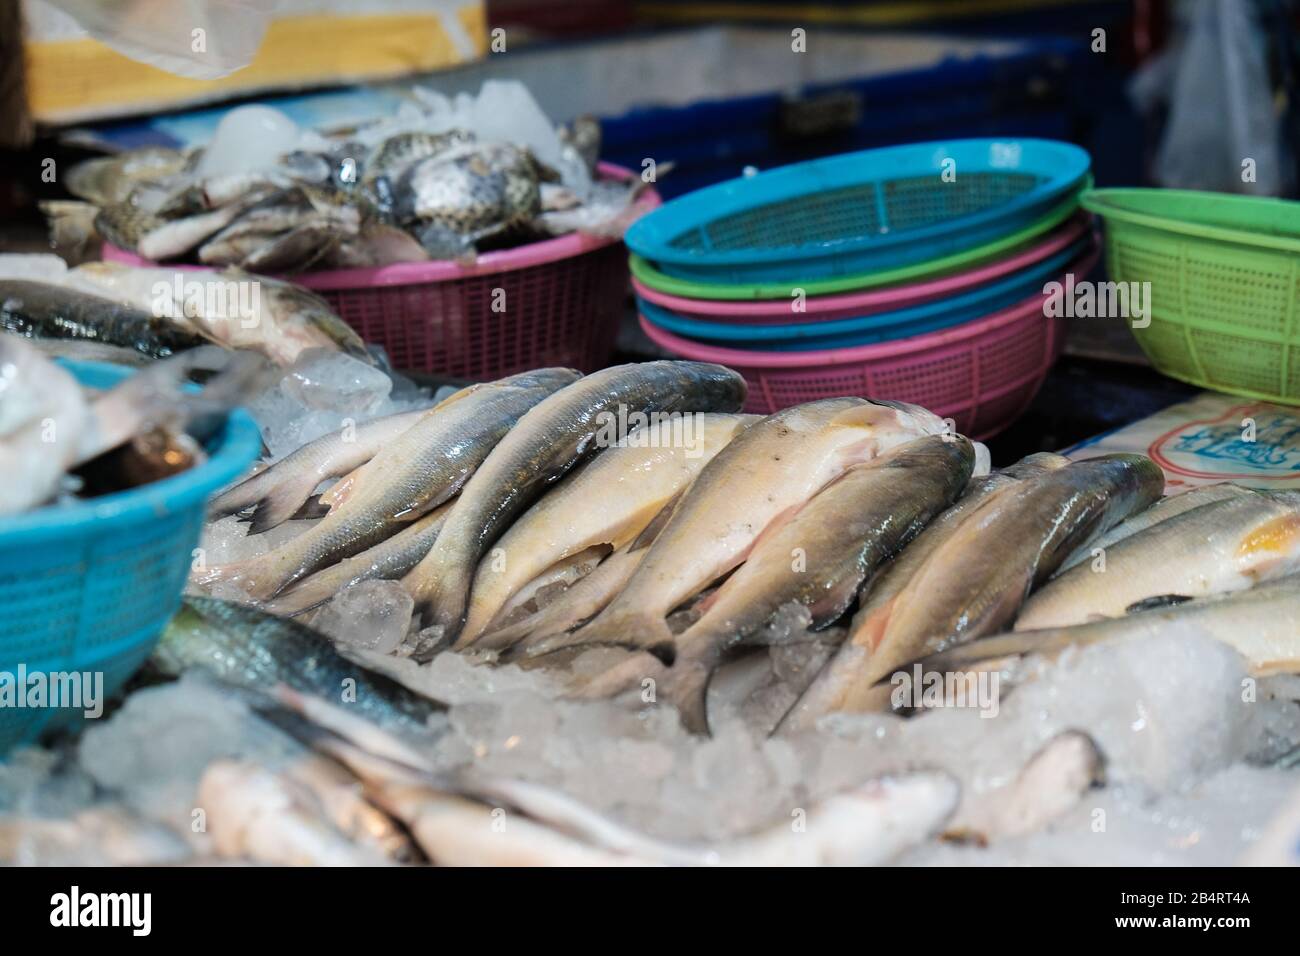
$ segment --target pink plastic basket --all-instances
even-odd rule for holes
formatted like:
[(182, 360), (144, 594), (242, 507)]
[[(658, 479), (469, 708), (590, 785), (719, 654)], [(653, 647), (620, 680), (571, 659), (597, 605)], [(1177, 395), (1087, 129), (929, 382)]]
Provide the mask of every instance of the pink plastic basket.
[[(810, 400), (851, 395), (914, 402), (955, 421), (957, 430), (975, 439), (987, 439), (1010, 425), (1029, 406), (1063, 347), (1066, 319), (1044, 315), (1045, 294), (1039, 293), (1009, 308), (954, 328), (895, 341), (853, 348), (797, 352), (763, 352), (716, 347), (693, 342), (660, 329), (641, 317), (640, 326), (658, 346), (682, 358), (722, 363), (741, 373), (750, 387), (745, 410), (763, 415)], [(1087, 274), (1098, 260), (1095, 252), (1072, 271), (1081, 276)]]
[[(320, 294), (366, 341), (382, 345), (396, 368), (476, 380), (494, 378), (538, 367), (569, 366), (588, 372), (608, 364), (628, 290), (627, 249), (616, 239), (576, 233), (507, 250), (485, 253), (469, 266), (446, 260), (372, 268), (306, 273), (285, 277)], [(137, 265), (156, 265), (105, 243), (103, 259)], [(636, 174), (603, 162), (598, 171), (609, 179), (628, 180)], [(656, 193), (648, 189), (637, 202), (646, 211), (661, 204)]]
[(649, 301), (689, 318), (739, 325), (798, 325), (853, 318), (909, 307), (964, 292), (1033, 265), (1067, 248), (1085, 234), (1090, 227), (1091, 215), (1080, 212), (1056, 229), (1008, 257), (979, 265), (967, 270), (914, 283), (827, 296), (808, 297), (804, 312), (793, 312), (790, 300), (728, 301), (684, 297), (658, 291), (633, 278), (632, 282), (637, 294)]

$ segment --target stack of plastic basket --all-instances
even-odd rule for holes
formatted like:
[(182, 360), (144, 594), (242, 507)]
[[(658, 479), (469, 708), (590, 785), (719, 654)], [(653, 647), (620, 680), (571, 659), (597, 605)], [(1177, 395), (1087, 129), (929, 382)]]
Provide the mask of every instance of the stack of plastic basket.
[(1065, 320), (1043, 309), (1048, 288), (1069, 274), (1082, 278), (1096, 262), (1099, 247), (1088, 214), (1079, 209), (1079, 194), (1090, 185), (1088, 154), (1077, 147), (1055, 141), (974, 139), (908, 145), (847, 154), (781, 168), (712, 186), (669, 202), (634, 225), (627, 237), (642, 328), (657, 345), (677, 356), (725, 363), (744, 374), (750, 385), (749, 410), (764, 413), (818, 398), (851, 394), (915, 402), (955, 421), (959, 431), (986, 438), (1010, 424), (1029, 405), (1062, 347)]

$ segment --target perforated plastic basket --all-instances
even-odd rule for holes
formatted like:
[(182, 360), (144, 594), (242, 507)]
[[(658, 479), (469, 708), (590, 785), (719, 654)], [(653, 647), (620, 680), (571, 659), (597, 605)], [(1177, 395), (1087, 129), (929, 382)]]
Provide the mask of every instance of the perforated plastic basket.
[(707, 281), (774, 282), (812, 279), (910, 265), (968, 249), (1012, 233), (1044, 215), (1088, 174), (1089, 158), (1084, 150), (1066, 143), (1034, 139), (971, 139), (906, 145), (851, 153), (797, 164), (712, 186), (673, 200), (633, 225), (625, 237), (629, 247), (668, 275)]
[[(210, 447), (209, 461), (182, 474), (129, 491), (0, 519), (0, 670), (16, 678), (21, 664), (27, 674), (57, 672), (102, 674), (104, 695), (109, 697), (145, 662), (168, 619), (176, 611), (199, 539), (209, 495), (241, 474), (255, 459), (262, 443), (257, 426), (245, 413), (235, 411)], [(82, 710), (0, 706), (0, 756), (15, 745), (35, 739), (42, 731), (81, 720)], [(68, 367), (85, 386), (107, 387), (131, 373), (103, 363), (67, 363)]]
[(634, 279), (661, 293), (708, 301), (737, 301), (771, 299), (789, 300), (796, 289), (809, 296), (823, 296), (897, 287), (901, 283), (920, 283), (991, 263), (1000, 257), (1019, 253), (1077, 213), (1080, 193), (1091, 186), (1092, 177), (1088, 175), (1080, 186), (1041, 218), (1003, 237), (966, 250), (907, 266), (823, 279), (802, 279), (795, 282), (756, 283), (703, 282), (666, 275), (655, 268), (652, 263), (635, 254), (628, 257)]
[(1086, 192), (1083, 203), (1106, 219), (1105, 240), (1109, 277), (1115, 282), (1150, 282), (1151, 324), (1146, 328), (1133, 328), (1136, 339), (1158, 371), (1196, 385), (1259, 399), (1300, 405), (1300, 202), (1194, 191), (1115, 189)]
[(737, 348), (791, 351), (854, 347), (932, 332), (985, 316), (1023, 300), (1063, 271), (1082, 272), (1086, 260), (1096, 261), (1096, 242), (1090, 235), (1037, 264), (959, 295), (894, 310), (845, 319), (822, 322), (751, 327), (691, 319), (639, 300), (640, 313), (653, 323), (672, 332), (699, 341), (711, 342)]
[[(365, 340), (383, 346), (395, 367), (465, 379), (490, 379), (538, 367), (567, 366), (590, 372), (609, 363), (629, 283), (626, 248), (617, 239), (574, 233), (565, 236), (481, 255), (471, 266), (447, 261), (398, 264), (384, 267), (307, 273), (285, 277), (320, 294)], [(104, 258), (134, 264), (155, 265), (129, 253), (105, 245)], [(601, 163), (604, 176), (627, 180), (632, 172)], [(637, 202), (650, 210), (660, 204), (656, 193), (647, 190)]]
[(1012, 275), (1066, 249), (1086, 234), (1092, 221), (1089, 214), (1080, 211), (1064, 224), (1006, 255), (959, 271), (900, 285), (843, 292), (835, 295), (809, 296), (802, 299), (800, 312), (795, 310), (795, 297), (746, 301), (714, 300), (670, 294), (651, 287), (633, 275), (633, 287), (639, 298), (689, 319), (748, 327), (830, 322), (905, 308), (959, 294)]
[(988, 438), (1010, 425), (1030, 404), (1063, 347), (1066, 319), (1044, 315), (1041, 293), (1003, 311), (951, 329), (875, 345), (813, 352), (756, 352), (705, 345), (676, 336), (641, 319), (641, 327), (653, 341), (668, 352), (684, 358), (722, 363), (741, 373), (749, 384), (746, 411), (763, 414), (808, 401), (846, 395), (907, 401), (923, 405), (943, 417), (954, 419), (957, 430), (976, 439)]

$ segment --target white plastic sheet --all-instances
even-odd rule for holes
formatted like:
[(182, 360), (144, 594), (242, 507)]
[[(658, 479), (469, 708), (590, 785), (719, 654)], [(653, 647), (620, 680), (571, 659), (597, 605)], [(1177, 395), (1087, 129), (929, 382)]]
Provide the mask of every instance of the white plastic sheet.
[(205, 80), (219, 79), (251, 63), (277, 7), (274, 0), (99, 0), (43, 0), (46, 4), (62, 10), (90, 35), (131, 58), (183, 77)]

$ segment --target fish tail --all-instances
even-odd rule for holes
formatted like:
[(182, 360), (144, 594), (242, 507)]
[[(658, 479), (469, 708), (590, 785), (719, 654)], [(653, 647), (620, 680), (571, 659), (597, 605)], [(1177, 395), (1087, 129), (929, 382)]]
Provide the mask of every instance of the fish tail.
[(615, 610), (602, 613), (581, 628), (565, 634), (558, 634), (532, 644), (526, 651), (526, 657), (542, 656), (564, 648), (598, 646), (614, 646), (646, 651), (670, 666), (676, 655), (676, 648), (671, 631), (663, 617), (644, 610)]
[(707, 712), (707, 690), (714, 670), (701, 661), (691, 660), (681, 660), (669, 670), (665, 678), (660, 682), (659, 691), (663, 698), (676, 707), (683, 725), (692, 734), (707, 736), (710, 734)]
[(242, 512), (253, 507), (264, 497), (269, 481), (266, 476), (271, 469), (264, 469), (236, 484), (214, 498), (209, 505), (208, 514), (210, 520), (218, 519)]
[(313, 485), (281, 482), (267, 491), (253, 504), (248, 533), (254, 535), (266, 532), (288, 521), (304, 517), (319, 517), (330, 509), (326, 508), (319, 514), (313, 513), (321, 509), (311, 506)]
[(414, 598), (414, 615), (420, 629), (442, 628), (436, 649), (448, 648), (457, 640), (463, 627), (469, 592), (472, 582), (469, 574), (463, 566), (446, 567), (448, 562), (438, 560), (434, 550), (401, 581)]
[(317, 580), (312, 576), (285, 590), (273, 599), (264, 604), (264, 610), (282, 617), (294, 617), (316, 608), (333, 598), (340, 590), (333, 580)]

